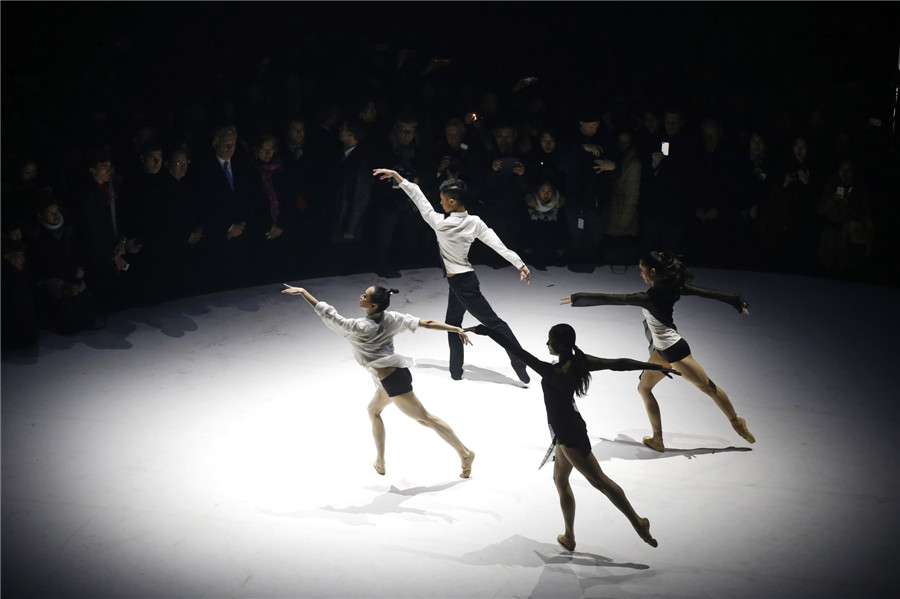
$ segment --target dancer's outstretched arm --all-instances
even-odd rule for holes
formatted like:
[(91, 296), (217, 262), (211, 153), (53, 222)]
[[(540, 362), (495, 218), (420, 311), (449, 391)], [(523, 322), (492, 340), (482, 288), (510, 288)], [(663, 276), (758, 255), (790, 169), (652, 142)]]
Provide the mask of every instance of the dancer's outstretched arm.
[(604, 370), (623, 371), (644, 370), (659, 371), (667, 374), (680, 376), (680, 373), (673, 369), (664, 366), (660, 364), (645, 362), (627, 358), (615, 358), (613, 359), (597, 357), (585, 354), (589, 370), (593, 371)]
[(587, 293), (579, 292), (563, 298), (560, 300), (562, 305), (570, 304), (574, 307), (580, 307), (604, 305), (625, 305), (636, 306), (649, 309), (654, 307), (647, 293), (643, 292), (628, 294), (617, 294)]
[[(425, 221), (433, 228), (444, 220), (444, 216), (436, 212), (429, 201), (422, 192), (418, 185), (403, 178), (400, 174), (395, 171), (390, 169), (379, 168), (373, 170), (373, 175), (378, 176), (380, 180), (393, 179), (407, 195), (417, 208)], [(405, 181), (407, 185), (402, 185)]]
[(712, 289), (704, 288), (693, 285), (685, 284), (682, 289), (682, 295), (694, 295), (700, 297), (721, 301), (730, 305), (743, 314), (749, 315), (749, 304), (743, 297), (737, 294)]
[(322, 319), (325, 325), (345, 337), (349, 336), (354, 333), (361, 331), (361, 325), (358, 319), (344, 317), (339, 314), (334, 307), (324, 302), (320, 302), (305, 289), (284, 284), (285, 288), (282, 293), (293, 295), (301, 295), (314, 308), (316, 312)]
[(465, 330), (459, 327), (447, 324), (443, 322), (431, 320), (419, 319), (419, 326), (423, 328), (440, 331), (454, 332), (458, 333), (464, 345), (473, 345)]
[(466, 331), (488, 336), (506, 350), (521, 360), (528, 366), (542, 377), (549, 376), (553, 373), (553, 365), (547, 362), (542, 361), (519, 346), (503, 335), (484, 325), (479, 325), (465, 329)]
[(314, 297), (306, 290), (304, 288), (296, 287), (291, 286), (285, 283), (285, 289), (282, 290), (282, 293), (292, 295), (299, 295), (303, 296), (312, 307), (315, 307), (318, 302), (318, 300)]

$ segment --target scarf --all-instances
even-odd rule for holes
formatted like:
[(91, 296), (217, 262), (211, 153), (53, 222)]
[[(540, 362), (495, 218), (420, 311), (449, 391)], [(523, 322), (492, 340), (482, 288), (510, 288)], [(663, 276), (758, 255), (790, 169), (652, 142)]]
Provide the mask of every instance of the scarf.
[(259, 162), (258, 169), (262, 182), (264, 190), (269, 200), (269, 211), (273, 222), (277, 223), (279, 215), (279, 204), (278, 197), (273, 184), (272, 179), (273, 174), (281, 170), (282, 163), (280, 156), (276, 156), (268, 163)]
[(64, 231), (64, 217), (60, 214), (60, 222), (55, 225), (50, 224), (45, 221), (41, 220), (40, 221), (44, 228), (45, 228), (52, 234), (54, 238), (58, 241), (62, 238)]

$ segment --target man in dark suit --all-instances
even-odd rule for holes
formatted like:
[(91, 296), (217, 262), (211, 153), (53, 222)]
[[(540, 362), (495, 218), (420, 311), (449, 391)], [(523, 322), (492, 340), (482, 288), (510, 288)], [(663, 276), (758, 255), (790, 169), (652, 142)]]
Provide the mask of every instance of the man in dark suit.
[(329, 226), (331, 234), (331, 242), (338, 268), (345, 272), (357, 269), (360, 265), (359, 253), (356, 249), (363, 233), (364, 217), (371, 198), (372, 182), (371, 172), (372, 163), (365, 146), (360, 143), (365, 139), (366, 131), (364, 124), (357, 118), (347, 119), (341, 126), (338, 135), (343, 147), (343, 157), (338, 169), (337, 183), (328, 211)]
[(253, 281), (251, 265), (252, 242), (255, 237), (262, 237), (262, 232), (255, 236), (260, 223), (257, 213), (260, 205), (257, 196), (259, 192), (257, 180), (252, 165), (242, 154), (236, 153), (237, 135), (233, 129), (224, 127), (216, 130), (213, 134), (211, 146), (213, 151), (199, 158), (188, 176), (195, 197), (201, 210), (205, 237), (210, 241), (208, 253), (204, 261), (212, 290), (250, 285)]

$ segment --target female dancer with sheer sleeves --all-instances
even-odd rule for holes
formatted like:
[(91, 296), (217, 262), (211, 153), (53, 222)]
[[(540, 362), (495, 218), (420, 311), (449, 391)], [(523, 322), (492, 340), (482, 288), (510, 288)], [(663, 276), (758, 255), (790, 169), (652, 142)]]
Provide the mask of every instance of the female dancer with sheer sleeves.
[[(562, 303), (577, 307), (601, 305), (629, 305), (642, 307), (646, 328), (652, 341), (650, 362), (673, 368), (713, 400), (728, 418), (735, 431), (748, 442), (754, 443), (755, 439), (748, 429), (745, 419), (738, 416), (727, 394), (710, 379), (702, 367), (692, 355), (686, 340), (679, 335), (673, 320), (674, 305), (682, 295), (692, 295), (724, 302), (734, 307), (739, 313), (748, 314), (748, 303), (739, 295), (695, 286), (688, 283), (694, 276), (677, 258), (666, 252), (651, 252), (640, 260), (640, 275), (652, 287), (646, 292), (626, 294), (577, 293), (562, 299)], [(643, 441), (648, 447), (661, 452), (665, 450), (659, 406), (652, 390), (664, 376), (656, 371), (642, 374), (638, 390), (644, 401), (653, 431), (653, 437), (644, 437)]]
[(462, 328), (440, 322), (420, 319), (411, 315), (388, 311), (391, 294), (398, 291), (378, 286), (370, 286), (359, 298), (359, 305), (366, 313), (365, 317), (353, 319), (341, 316), (332, 305), (319, 301), (305, 289), (286, 285), (281, 293), (303, 296), (329, 328), (345, 337), (350, 342), (356, 361), (371, 373), (376, 382), (377, 390), (368, 407), (377, 454), (373, 467), (380, 474), (385, 474), (384, 450), (385, 446), (385, 427), (380, 413), (392, 402), (405, 414), (425, 426), (430, 428), (457, 451), (461, 460), (462, 470), (459, 477), (468, 479), (475, 454), (462, 443), (449, 425), (426, 410), (412, 389), (412, 377), (408, 367), (412, 365), (412, 359), (394, 353), (393, 337), (404, 330), (415, 331), (418, 327), (458, 333), (464, 343), (471, 343)]

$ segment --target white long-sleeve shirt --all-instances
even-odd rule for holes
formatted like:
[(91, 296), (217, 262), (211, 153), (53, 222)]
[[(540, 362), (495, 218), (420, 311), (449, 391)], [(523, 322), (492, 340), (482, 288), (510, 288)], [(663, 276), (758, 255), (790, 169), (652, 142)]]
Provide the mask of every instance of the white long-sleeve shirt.
[(378, 382), (375, 368), (394, 367), (401, 368), (413, 366), (413, 359), (394, 353), (393, 337), (402, 332), (408, 330), (415, 332), (419, 325), (420, 319), (412, 315), (389, 311), (382, 312), (380, 318), (369, 316), (358, 318), (346, 318), (340, 315), (332, 305), (320, 300), (315, 307), (316, 312), (327, 326), (350, 341), (355, 360), (370, 372)]
[(448, 276), (475, 270), (468, 260), (469, 249), (476, 238), (483, 242), (518, 269), (525, 264), (518, 255), (507, 248), (493, 230), (488, 227), (479, 217), (465, 212), (451, 212), (445, 217), (434, 210), (430, 203), (415, 183), (405, 180), (399, 186), (416, 205), (424, 219), (435, 231), (442, 260)]

